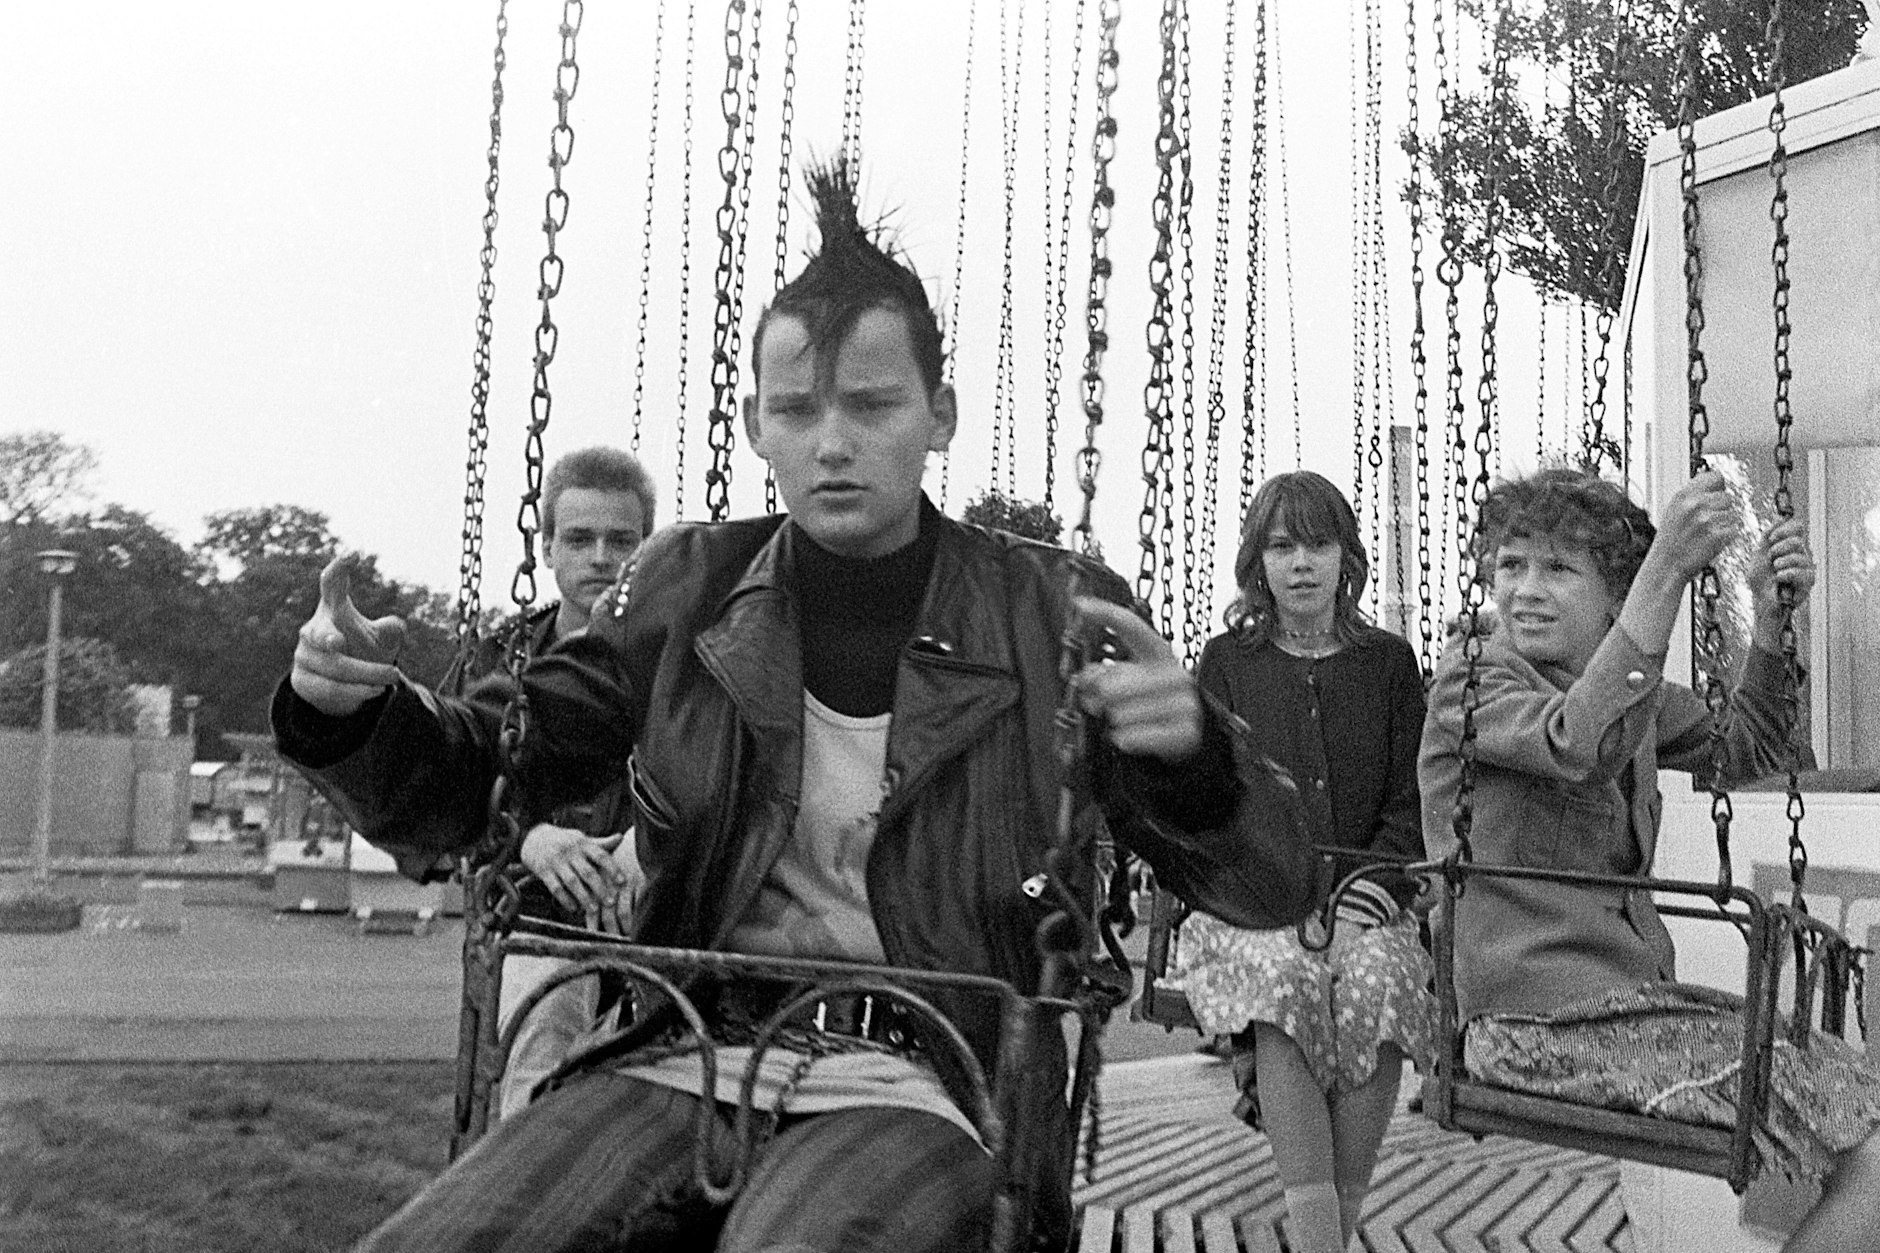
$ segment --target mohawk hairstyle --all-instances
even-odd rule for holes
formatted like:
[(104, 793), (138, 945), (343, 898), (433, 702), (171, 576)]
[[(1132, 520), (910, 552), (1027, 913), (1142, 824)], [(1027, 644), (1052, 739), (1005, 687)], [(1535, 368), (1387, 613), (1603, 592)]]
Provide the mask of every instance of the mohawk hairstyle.
[(847, 162), (838, 158), (808, 166), (804, 183), (814, 206), (819, 246), (798, 276), (782, 288), (761, 316), (753, 340), (753, 380), (757, 380), (765, 331), (774, 318), (787, 315), (804, 323), (810, 351), (822, 358), (844, 342), (863, 313), (879, 307), (901, 312), (923, 381), (929, 395), (943, 383), (945, 350), (938, 321), (922, 281), (879, 225), (865, 228), (860, 221), (855, 174)]

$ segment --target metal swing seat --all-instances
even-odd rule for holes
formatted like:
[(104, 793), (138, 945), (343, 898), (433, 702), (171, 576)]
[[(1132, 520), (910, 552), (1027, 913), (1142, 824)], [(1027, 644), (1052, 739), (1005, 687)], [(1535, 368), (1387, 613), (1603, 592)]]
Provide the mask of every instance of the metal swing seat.
[[(1658, 901), (1660, 915), (1734, 925), (1744, 939), (1746, 968), (1741, 1010), (1742, 1038), (1733, 1123), (1727, 1126), (1698, 1125), (1652, 1114), (1602, 1108), (1492, 1085), (1469, 1076), (1463, 1054), (1466, 1025), (1458, 1021), (1453, 927), (1438, 924), (1432, 929), (1438, 1021), (1436, 1063), (1424, 1082), (1425, 1113), (1444, 1128), (1477, 1135), (1499, 1134), (1589, 1153), (1654, 1164), (1726, 1180), (1739, 1195), (1764, 1166), (1754, 1136), (1767, 1120), (1771, 1069), (1778, 1033), (1799, 1049), (1809, 1048), (1819, 996), (1819, 1026), (1824, 1033), (1844, 1035), (1849, 986), (1857, 971), (1858, 950), (1841, 935), (1794, 904), (1768, 903), (1747, 889), (1731, 884), (1621, 876), (1477, 863), (1463, 856), (1415, 867), (1439, 884), (1439, 918), (1452, 917), (1471, 879), (1527, 880), (1578, 887), (1643, 891), (1693, 902)], [(1786, 1024), (1777, 1012), (1781, 978), (1790, 951), (1796, 959), (1793, 1003)]]
[[(769, 1112), (755, 1107), (754, 1092), (761, 1057), (792, 1024), (821, 1025), (824, 1006), (856, 1002), (897, 1023), (884, 1036), (894, 1046), (918, 1045), (996, 1162), (990, 1251), (1008, 1253), (1036, 1248), (1032, 1163), (1048, 1129), (1025, 1113), (1066, 1095), (1050, 1079), (1062, 1072), (1045, 1054), (1064, 1055), (1066, 1018), (1076, 1022), (1067, 1129), (1074, 1139), (1095, 1084), (1101, 1026), (1120, 997), (1113, 988), (1086, 983), (1067, 996), (1029, 995), (994, 977), (829, 961), (762, 957), (635, 944), (613, 935), (516, 915), (516, 889), (502, 860), (467, 865), (463, 996), (452, 1146), (453, 1160), (487, 1130), (492, 1094), (526, 1019), (557, 986), (582, 978), (613, 975), (628, 987), (620, 1008), (622, 1018), (649, 1017), (660, 1008), (677, 1019), (684, 1049), (697, 1048), (706, 1089), (715, 1089), (719, 1067), (707, 1007), (724, 987), (765, 988), (774, 1007), (756, 1026), (728, 1148), (721, 1141), (713, 1101), (699, 1101), (692, 1174), (702, 1196), (715, 1204), (729, 1203), (747, 1180), (758, 1145), (771, 1126)], [(989, 1075), (963, 1034), (934, 1003), (934, 993), (971, 997), (998, 1008), (997, 1061)], [(555, 958), (567, 963), (520, 1000), (499, 1031), (498, 1011), (503, 960), (510, 955)], [(1079, 936), (1060, 911), (1040, 929)]]

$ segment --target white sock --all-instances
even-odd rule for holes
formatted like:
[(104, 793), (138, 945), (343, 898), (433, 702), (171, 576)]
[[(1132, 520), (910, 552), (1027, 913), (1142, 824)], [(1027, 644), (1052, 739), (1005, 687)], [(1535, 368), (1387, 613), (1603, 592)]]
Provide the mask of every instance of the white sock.
[(1284, 1188), (1284, 1193), (1289, 1215), (1289, 1227), (1294, 1253), (1346, 1253), (1339, 1199), (1334, 1183), (1324, 1182)]

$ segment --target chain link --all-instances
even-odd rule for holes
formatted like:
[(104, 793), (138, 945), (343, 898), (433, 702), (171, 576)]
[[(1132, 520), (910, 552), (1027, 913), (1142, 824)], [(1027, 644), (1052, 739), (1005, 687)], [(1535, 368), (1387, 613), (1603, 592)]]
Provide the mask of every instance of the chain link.
[(1599, 282), (1600, 299), (1594, 321), (1598, 347), (1593, 367), (1593, 395), (1582, 436), (1586, 468), (1598, 474), (1606, 461), (1619, 469), (1622, 453), (1605, 430), (1606, 396), (1610, 366), (1610, 344), (1623, 281), (1619, 255), (1623, 243), (1618, 239), (1619, 187), (1621, 164), (1625, 158), (1624, 129), (1619, 90), (1625, 37), (1629, 30), (1630, 0), (1615, 0), (1611, 26), (1612, 49), (1608, 68), (1603, 117), (1606, 167), (1602, 189), (1601, 264)]
[(1225, 420), (1225, 355), (1227, 332), (1234, 106), (1234, 82), (1237, 34), (1234, 6), (1229, 5), (1225, 17), (1213, 266), (1205, 408), (1206, 412), (1205, 455), (1200, 531), (1201, 555), (1197, 567), (1202, 581), (1195, 618), (1197, 639), (1205, 638), (1207, 631), (1208, 592), (1214, 576), (1217, 548), (1218, 479), (1221, 428)]
[[(799, 10), (797, 0), (789, 0), (786, 11), (786, 24), (780, 117), (779, 163), (776, 238), (773, 274), (773, 295), (784, 287), (787, 258), (790, 190), (792, 184), (795, 66), (798, 45), (796, 33)], [(774, 470), (766, 463), (764, 488), (766, 513), (774, 514), (779, 510)]]
[[(1677, 68), (1682, 243), (1686, 306), (1687, 389), (1690, 471), (1693, 477), (1709, 469), (1703, 449), (1710, 428), (1702, 393), (1709, 372), (1700, 341), (1705, 322), (1701, 296), (1702, 260), (1698, 239), (1699, 205), (1696, 187), (1696, 147), (1694, 131), (1697, 112), (1698, 33), (1688, 0), (1681, 0), (1679, 11), (1681, 30)], [(1725, 736), (1727, 697), (1720, 672), (1725, 643), (1719, 617), (1720, 580), (1714, 563), (1702, 569), (1694, 596), (1693, 619), (1698, 625), (1699, 637), (1694, 660), (1704, 675), (1704, 699), (1711, 718), (1708, 784), (1719, 862), (1718, 881), (1720, 894), (1731, 886), (1730, 830), (1733, 817), (1733, 802), (1722, 786), (1727, 756)]]
[(862, 101), (865, 36), (865, 0), (850, 0), (848, 38), (846, 51), (841, 142), (842, 158), (858, 186), (862, 138)]
[[(1770, 216), (1775, 231), (1772, 242), (1775, 388), (1773, 407), (1777, 431), (1773, 458), (1777, 476), (1775, 503), (1778, 516), (1785, 521), (1794, 517), (1793, 476), (1790, 337), (1791, 339), (1787, 175), (1787, 152), (1784, 140), (1786, 113), (1784, 101), (1786, 28), (1783, 0), (1772, 0), (1765, 41), (1770, 49), (1770, 92), (1772, 100), (1768, 126), (1773, 141), (1768, 166), (1773, 185)], [(1802, 671), (1795, 618), (1798, 609), (1791, 584), (1777, 584), (1780, 612), (1779, 645), (1785, 668), (1784, 700), (1787, 748), (1786, 775), (1789, 862), (1794, 907), (1805, 911), (1804, 889), (1808, 857), (1801, 830), (1805, 807), (1799, 786)]]
[[(1386, 493), (1382, 470), (1384, 458), (1383, 441), (1387, 419), (1386, 392), (1389, 377), (1384, 368), (1388, 329), (1384, 224), (1382, 197), (1382, 103), (1381, 24), (1378, 0), (1366, 0), (1366, 131), (1368, 219), (1370, 228), (1369, 251), (1369, 354), (1371, 399), (1369, 465), (1378, 504), (1372, 515), (1372, 552), (1378, 565), (1383, 563), (1383, 520), (1392, 498)], [(1375, 577), (1369, 581), (1375, 616), (1381, 621), (1383, 581)], [(1392, 482), (1394, 487), (1396, 464), (1392, 459)]]
[(558, 330), (552, 318), (552, 300), (559, 294), (565, 270), (556, 249), (557, 237), (566, 225), (570, 202), (562, 183), (564, 169), (573, 156), (574, 132), (569, 122), (569, 109), (578, 87), (577, 38), (584, 15), (584, 0), (565, 0), (560, 28), (561, 56), (556, 71), (555, 99), (557, 120), (551, 134), (549, 161), (553, 183), (546, 197), (544, 222), (545, 250), (538, 271), (541, 317), (535, 332), (534, 375), (530, 406), (531, 417), (525, 441), (525, 487), (516, 518), (523, 553), (510, 588), (520, 628), (513, 632), (507, 659), (513, 690), (503, 715), (500, 737), (503, 772), (507, 778), (525, 751), (529, 725), (528, 701), (519, 677), (530, 661), (531, 634), (525, 625), (537, 591), (535, 540), (541, 529), (540, 507), (544, 461), (543, 437), (553, 412), (548, 373), (558, 346)]
[(1351, 392), (1354, 442), (1352, 508), (1359, 532), (1363, 534), (1365, 494), (1365, 420), (1368, 410), (1366, 389), (1367, 369), (1366, 354), (1369, 346), (1368, 305), (1370, 274), (1364, 250), (1369, 241), (1368, 153), (1364, 150), (1366, 114), (1358, 93), (1358, 0), (1348, 0), (1347, 68), (1349, 88), (1349, 146), (1351, 221), (1349, 256), (1352, 299)]
[[(1150, 208), (1156, 235), (1148, 270), (1152, 301), (1145, 333), (1150, 367), (1143, 396), (1148, 429), (1140, 459), (1144, 496), (1138, 519), (1139, 559), (1135, 592), (1138, 600), (1151, 605), (1159, 566), (1156, 539), (1162, 486), (1172, 472), (1173, 379), (1171, 358), (1173, 327), (1173, 224), (1178, 137), (1176, 113), (1177, 59), (1177, 28), (1180, 0), (1164, 0), (1160, 17), (1161, 61), (1157, 80), (1158, 129), (1155, 141), (1157, 184)], [(1163, 614), (1155, 624), (1165, 636), (1173, 634), (1174, 624)]]
[[(1183, 646), (1184, 659), (1191, 671), (1198, 661), (1205, 625), (1204, 605), (1211, 582), (1211, 571), (1204, 571), (1197, 560), (1195, 507), (1198, 499), (1195, 463), (1195, 328), (1193, 204), (1193, 155), (1191, 32), (1188, 0), (1180, 0), (1177, 24), (1178, 54), (1177, 66), (1179, 179), (1175, 227), (1180, 263), (1180, 444), (1182, 453), (1183, 559), (1186, 576)], [(1164, 621), (1174, 627), (1176, 582), (1174, 474), (1170, 473), (1161, 483), (1161, 569)], [(1173, 454), (1176, 431), (1167, 432), (1169, 453)]]
[(666, 1), (660, 0), (656, 11), (648, 145), (640, 259), (641, 263), (633, 374), (634, 378), (632, 422), (630, 449), (637, 454), (641, 447), (650, 314), (651, 278), (654, 232), (657, 155)]
[[(1048, 236), (1049, 260), (1054, 261), (1055, 275), (1048, 306), (1046, 367), (1046, 436), (1044, 505), (1048, 511), (1054, 507), (1057, 443), (1063, 373), (1063, 347), (1068, 318), (1069, 255), (1074, 203), (1073, 189), (1078, 137), (1077, 123), (1086, 12), (1086, 0), (1077, 0), (1074, 18), (1068, 113), (1059, 223), (1054, 249)], [(1050, 114), (1051, 16), (1054, 6), (1046, 5), (1045, 112), (1048, 133)], [(1049, 203), (1049, 170), (1047, 165), (1046, 199)]]
[(1454, 165), (1459, 133), (1459, 120), (1454, 85), (1450, 82), (1443, 0), (1435, 0), (1434, 53), (1438, 76), (1439, 118), (1439, 142), (1437, 172), (1442, 229), (1437, 277), (1444, 289), (1445, 341), (1445, 434), (1446, 450), (1444, 484), (1455, 543), (1449, 548), (1440, 550), (1445, 574), (1450, 551), (1454, 552), (1458, 593), (1466, 603), (1470, 581), (1467, 569), (1470, 534), (1464, 461), (1466, 437), (1460, 316), (1460, 298), (1462, 237), (1458, 202), (1459, 192)]
[(1089, 220), (1091, 247), (1085, 314), (1086, 344), (1080, 386), (1085, 423), (1085, 442), (1077, 457), (1077, 479), (1082, 499), (1080, 515), (1072, 534), (1074, 550), (1088, 556), (1094, 551), (1093, 508), (1101, 457), (1096, 438), (1104, 417), (1105, 390), (1102, 368), (1109, 343), (1107, 297), (1113, 266), (1107, 247), (1113, 221), (1115, 198), (1108, 171), (1116, 153), (1118, 126), (1110, 107), (1118, 84), (1117, 28), (1120, 21), (1120, 0), (1099, 0), (1098, 14), (1099, 28), (1095, 73), (1096, 82), (1095, 117), (1092, 142), (1093, 188)]
[(465, 662), (478, 634), (481, 616), (482, 558), (488, 438), (487, 408), (490, 392), (494, 286), (493, 271), (497, 255), (494, 236), (498, 221), (497, 196), (500, 183), (501, 117), (504, 94), (502, 79), (506, 66), (507, 0), (499, 0), (491, 93), (490, 137), (484, 186), (486, 202), (482, 219), (483, 243), (479, 253), (478, 311), (475, 323), (472, 396), (465, 474), (464, 521), (461, 539), (459, 594), (455, 635), (458, 654)]
[[(944, 364), (944, 380), (952, 384), (959, 345), (958, 330), (961, 293), (963, 288), (970, 163), (972, 80), (975, 45), (977, 0), (969, 0), (962, 102), (962, 123), (954, 261), (945, 327), (949, 348)], [(942, 453), (941, 509), (945, 510), (950, 478), (950, 450)]]
[(1417, 43), (1417, 0), (1406, 0), (1407, 121), (1403, 143), (1408, 161), (1406, 189), (1409, 223), (1409, 243), (1413, 317), (1411, 340), (1411, 360), (1415, 389), (1413, 401), (1415, 478), (1417, 496), (1418, 618), (1418, 649), (1420, 669), (1427, 681), (1433, 671), (1434, 609), (1431, 578), (1431, 533), (1430, 506), (1427, 333), (1423, 305), (1425, 279), (1423, 265), (1423, 190), (1421, 180), (1424, 154), (1421, 136)]
[[(727, 134), (717, 162), (725, 193), (714, 218), (719, 245), (714, 306), (714, 340), (711, 371), (713, 398), (706, 435), (712, 458), (705, 476), (705, 493), (709, 520), (720, 521), (728, 517), (732, 451), (735, 444), (735, 405), (741, 344), (744, 267), (748, 237), (757, 93), (761, 0), (728, 0), (725, 28), (726, 71), (719, 103)], [(751, 44), (748, 58), (743, 47), (744, 18), (750, 12)]]
[[(1302, 414), (1300, 396), (1294, 278), (1292, 260), (1287, 149), (1283, 108), (1276, 111), (1273, 132), (1277, 139), (1278, 167), (1278, 207), (1286, 301), (1291, 413), (1295, 469), (1303, 469), (1302, 438)], [(1283, 61), (1279, 32), (1279, 15), (1276, 7), (1271, 25), (1271, 62), (1272, 92), (1275, 99), (1283, 99), (1282, 71)]]
[(1016, 398), (1014, 324), (1013, 254), (1016, 206), (1016, 183), (1020, 121), (1020, 62), (1023, 44), (1023, 0), (1017, 0), (1019, 30), (1016, 47), (1008, 46), (1012, 0), (1001, 0), (1000, 17), (1002, 164), (1004, 201), (1002, 282), (996, 367), (991, 476), (993, 488), (1000, 489), (999, 474), (1004, 473), (1003, 491), (1008, 500), (1016, 498)]
[(1266, 476), (1267, 370), (1267, 284), (1262, 224), (1266, 207), (1267, 127), (1267, 0), (1255, 0), (1253, 103), (1247, 198), (1246, 257), (1248, 274), (1245, 307), (1246, 328), (1244, 354), (1243, 410), (1239, 518), (1246, 518), (1256, 489)]
[(690, 348), (690, 329), (692, 253), (692, 191), (694, 160), (694, 96), (696, 53), (696, 5), (687, 3), (683, 127), (683, 147), (680, 246), (680, 285), (678, 309), (677, 420), (675, 427), (674, 512), (676, 518), (684, 519), (685, 466)]
[[(1478, 468), (1469, 495), (1469, 514), (1479, 519), (1489, 493), (1491, 456), (1494, 444), (1497, 375), (1496, 330), (1499, 316), (1495, 287), (1500, 268), (1498, 236), (1502, 221), (1502, 187), (1507, 101), (1509, 91), (1507, 27), (1512, 13), (1507, 0), (1499, 8), (1491, 55), (1490, 118), (1483, 252), (1484, 298), (1481, 338), (1481, 370), (1477, 391), (1480, 416), (1474, 439)], [(1464, 619), (1462, 646), (1466, 666), (1462, 702), (1462, 722), (1458, 751), (1460, 765), (1456, 807), (1451, 821), (1459, 859), (1466, 861), (1472, 857), (1473, 796), (1476, 764), (1476, 714), (1480, 704), (1479, 665), (1483, 644), (1480, 615), (1485, 602), (1485, 583), (1480, 570), (1472, 570), (1459, 549), (1458, 569)], [(1467, 516), (1462, 516), (1459, 528), (1467, 525)]]

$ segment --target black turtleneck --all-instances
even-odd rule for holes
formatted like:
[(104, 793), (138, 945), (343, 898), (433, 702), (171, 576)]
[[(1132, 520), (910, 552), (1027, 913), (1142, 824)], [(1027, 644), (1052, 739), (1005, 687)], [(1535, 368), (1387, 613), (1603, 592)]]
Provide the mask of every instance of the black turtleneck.
[(932, 569), (937, 540), (933, 508), (923, 497), (917, 538), (902, 548), (876, 558), (850, 559), (818, 546), (800, 529), (793, 550), (792, 586), (799, 606), (804, 685), (819, 702), (848, 717), (868, 717), (891, 712), (899, 657), (914, 630)]

